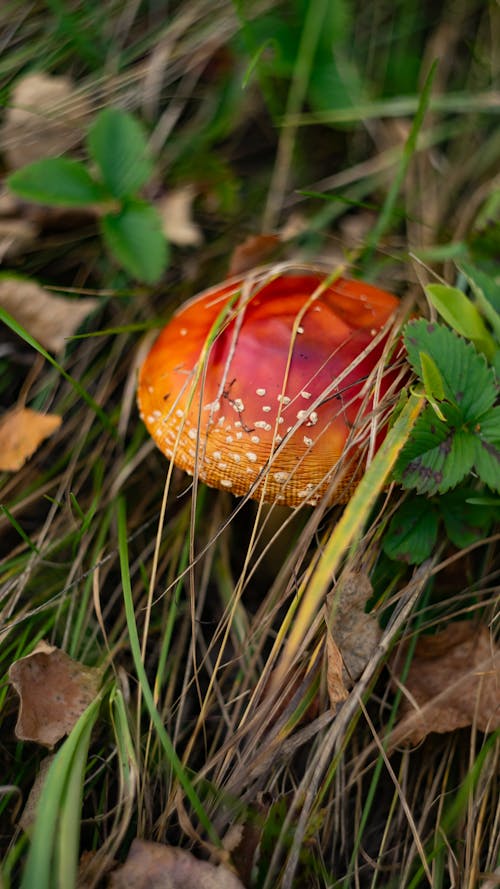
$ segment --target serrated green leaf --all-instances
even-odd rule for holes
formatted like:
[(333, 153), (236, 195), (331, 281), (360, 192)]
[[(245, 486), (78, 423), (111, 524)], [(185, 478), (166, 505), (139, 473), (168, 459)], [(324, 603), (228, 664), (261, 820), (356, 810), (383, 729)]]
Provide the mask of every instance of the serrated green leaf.
[(464, 477), (470, 473), (474, 465), (476, 450), (476, 436), (473, 431), (457, 430), (452, 434), (450, 451), (446, 459), (443, 475), (443, 480), (438, 487), (438, 492), (443, 492), (456, 486)]
[(49, 205), (74, 207), (87, 206), (109, 200), (109, 196), (100, 184), (93, 179), (84, 165), (74, 160), (63, 158), (47, 158), (28, 165), (12, 174), (7, 179), (8, 186), (16, 194), (24, 199)]
[(483, 352), (490, 361), (497, 348), (494, 340), (487, 328), (476, 306), (464, 293), (456, 288), (439, 284), (431, 284), (426, 287), (425, 291), (429, 300), (446, 322), (462, 336), (472, 341), (479, 352)]
[(492, 408), (482, 419), (482, 423), (478, 424), (475, 449), (475, 466), (478, 474), (482, 481), (495, 491), (500, 491), (500, 406)]
[(153, 172), (153, 164), (149, 154), (145, 132), (137, 120), (128, 113), (116, 109), (107, 109), (100, 113), (88, 133), (87, 146), (89, 153), (99, 168), (104, 182), (114, 196), (120, 198), (128, 197), (134, 194), (150, 179)]
[(153, 207), (143, 202), (129, 202), (120, 213), (104, 215), (100, 221), (102, 235), (111, 252), (124, 268), (135, 278), (146, 283), (154, 283), (160, 278), (167, 265), (168, 257), (168, 245), (162, 230), (160, 217)]
[(426, 408), (415, 425), (411, 438), (402, 451), (395, 472), (395, 477), (407, 488), (415, 488), (418, 493), (431, 495), (445, 492), (459, 483), (472, 469), (476, 454), (476, 433), (466, 429), (457, 429), (455, 423), (457, 412), (453, 405), (448, 405), (444, 401), (442, 405), (447, 422), (442, 422), (437, 419), (431, 407)]
[(451, 446), (451, 438), (452, 434), (444, 423), (438, 421), (431, 407), (426, 407), (416, 423), (410, 439), (402, 450), (395, 468), (395, 477), (407, 488), (415, 488), (419, 494), (435, 494), (442, 481), (445, 460)]
[(408, 322), (405, 329), (404, 340), (409, 362), (419, 377), (423, 380), (423, 371), (420, 358), (422, 352), (431, 357), (440, 373), (446, 399), (459, 408), (464, 423), (475, 423), (494, 403), (497, 395), (495, 375), (492, 369), (488, 367), (484, 357), (477, 352), (472, 344), (467, 342), (443, 325), (429, 322), (424, 319)]
[(395, 513), (385, 534), (383, 544), (384, 551), (390, 558), (406, 562), (410, 564), (419, 564), (429, 557), (436, 542), (438, 527), (438, 513), (435, 505), (427, 498), (413, 496), (402, 504)]
[(443, 495), (439, 498), (438, 506), (445, 525), (446, 532), (450, 540), (456, 547), (461, 548), (471, 545), (475, 541), (487, 535), (498, 511), (494, 504), (476, 504), (471, 502), (476, 492), (471, 488), (462, 488)]

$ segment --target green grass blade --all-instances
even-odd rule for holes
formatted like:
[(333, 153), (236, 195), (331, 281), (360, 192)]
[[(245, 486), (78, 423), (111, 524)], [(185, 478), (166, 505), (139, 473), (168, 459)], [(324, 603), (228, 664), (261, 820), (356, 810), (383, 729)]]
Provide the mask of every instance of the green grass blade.
[[(56, 885), (69, 889), (76, 885), (76, 869), (79, 851), (79, 826), (81, 815), (81, 806), (77, 804), (81, 798), (84, 771), (91, 731), (96, 721), (102, 697), (100, 693), (79, 718), (72, 731), (58, 752), (48, 772), (39, 801), (32, 840), (21, 883), (21, 889), (52, 889)], [(66, 882), (57, 884), (54, 879), (54, 865), (56, 861), (64, 872)], [(70, 808), (76, 805), (76, 811)], [(62, 824), (68, 818), (68, 824)]]
[(4, 309), (0, 305), (0, 321), (4, 323), (15, 333), (47, 360), (70, 384), (78, 394), (89, 406), (92, 409), (108, 432), (112, 435), (115, 440), (119, 434), (106, 414), (102, 409), (89, 394), (79, 381), (73, 377), (54, 359), (50, 353), (46, 351), (40, 343), (34, 338)]
[(396, 201), (406, 175), (411, 160), (416, 150), (418, 138), (431, 97), (431, 90), (438, 64), (434, 62), (424, 84), (419, 103), (408, 137), (404, 146), (401, 159), (399, 165), (379, 216), (367, 239), (361, 261), (364, 266), (368, 264), (381, 239), (391, 224), (394, 214)]
[(126, 616), (130, 645), (136, 671), (146, 706), (168, 760), (192, 807), (211, 840), (219, 845), (220, 841), (204, 808), (175, 750), (171, 740), (165, 729), (162, 719), (154, 703), (154, 697), (145, 670), (141, 655), (141, 649), (135, 616), (129, 570), (125, 502), (122, 497), (118, 501), (118, 529), (119, 551), (123, 591)]
[(377, 497), (381, 492), (403, 446), (407, 440), (423, 406), (424, 398), (411, 395), (356, 489), (321, 556), (307, 586), (299, 591), (284, 620), (277, 641), (277, 645), (291, 625), (291, 630), (273, 679), (276, 688), (281, 685), (309, 627), (346, 550), (354, 544), (361, 534)]

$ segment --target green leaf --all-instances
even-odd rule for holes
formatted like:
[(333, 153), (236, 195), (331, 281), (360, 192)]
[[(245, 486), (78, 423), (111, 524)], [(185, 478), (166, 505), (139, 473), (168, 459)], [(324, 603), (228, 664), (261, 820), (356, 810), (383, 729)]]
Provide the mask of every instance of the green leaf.
[(100, 184), (91, 177), (85, 166), (77, 161), (63, 158), (47, 158), (28, 165), (12, 174), (7, 179), (7, 184), (12, 191), (24, 199), (49, 205), (74, 207), (91, 205), (105, 201), (109, 196)]
[(422, 378), (426, 395), (429, 400), (434, 399), (443, 400), (445, 396), (444, 387), (440, 372), (437, 366), (431, 356), (424, 352), (420, 352), (419, 356), (422, 373)]
[(461, 488), (441, 496), (439, 500), (439, 510), (443, 519), (447, 535), (453, 544), (459, 548), (467, 547), (477, 540), (487, 536), (496, 515), (500, 512), (494, 505), (476, 504), (469, 502), (477, 492), (470, 488)]
[(109, 214), (102, 217), (100, 223), (103, 237), (111, 252), (124, 268), (135, 278), (146, 283), (154, 283), (160, 278), (167, 265), (168, 257), (168, 245), (162, 230), (160, 217), (155, 209), (145, 202), (128, 202), (118, 214)]
[(436, 542), (439, 522), (436, 506), (428, 498), (414, 496), (404, 502), (398, 509), (392, 519), (384, 537), (383, 547), (384, 551), (390, 558), (406, 562), (410, 564), (419, 564), (429, 557)]
[(423, 352), (432, 359), (441, 376), (445, 399), (458, 407), (463, 421), (475, 423), (494, 403), (496, 398), (496, 384), (494, 372), (487, 364), (483, 356), (477, 353), (473, 345), (467, 342), (443, 325), (431, 323), (424, 319), (408, 322), (405, 329), (404, 341), (410, 363), (417, 374), (422, 380), (424, 375), (420, 356)]
[[(460, 263), (460, 269), (466, 277), (472, 289), (478, 305), (482, 313), (491, 326), (495, 334), (498, 341), (500, 342), (500, 281), (488, 275), (483, 271), (467, 263)], [(498, 358), (498, 348), (496, 355)]]
[(452, 407), (443, 402), (442, 406), (447, 420), (446, 423), (439, 421), (431, 407), (426, 407), (415, 425), (411, 438), (401, 452), (395, 471), (395, 477), (407, 488), (415, 488), (418, 493), (431, 495), (444, 492), (460, 482), (470, 470), (474, 462), (476, 437), (474, 433), (464, 430), (457, 431), (451, 420), (457, 416)]
[(37, 809), (37, 815), (31, 837), (31, 843), (21, 881), (21, 889), (51, 889), (55, 886), (76, 886), (80, 840), (79, 834), (83, 780), (91, 732), (98, 715), (102, 694), (98, 694), (79, 718), (67, 739), (59, 749), (45, 779)]
[(500, 406), (496, 406), (485, 415), (478, 426), (476, 441), (475, 466), (478, 474), (482, 481), (495, 491), (500, 491)]
[(115, 109), (107, 109), (99, 114), (87, 137), (87, 147), (89, 153), (99, 168), (104, 182), (114, 196), (121, 198), (131, 196), (151, 178), (153, 166), (149, 153), (145, 132), (137, 120), (125, 112)]
[(490, 361), (497, 348), (494, 340), (487, 328), (476, 306), (464, 293), (456, 288), (439, 284), (431, 284), (424, 289), (430, 301), (446, 322), (462, 336), (472, 341), (479, 352), (483, 352)]

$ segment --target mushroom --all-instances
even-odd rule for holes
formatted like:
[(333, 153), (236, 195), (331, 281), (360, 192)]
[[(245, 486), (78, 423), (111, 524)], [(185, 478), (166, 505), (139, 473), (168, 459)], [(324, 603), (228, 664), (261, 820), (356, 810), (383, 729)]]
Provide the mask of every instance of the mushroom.
[[(329, 494), (332, 502), (345, 502), (360, 471), (360, 449), (368, 437), (353, 434), (373, 410), (373, 379), (387, 341), (386, 325), (399, 303), (393, 295), (360, 281), (332, 277), (317, 271), (259, 270), (246, 278), (235, 279), (201, 293), (181, 307), (160, 334), (142, 366), (139, 377), (138, 400), (141, 417), (160, 450), (178, 466), (207, 484), (236, 494), (290, 506), (306, 503), (314, 506), (330, 487), (334, 473), (338, 483)], [(390, 366), (377, 381), (381, 396), (396, 380), (397, 370)], [(384, 432), (377, 432), (377, 446)]]

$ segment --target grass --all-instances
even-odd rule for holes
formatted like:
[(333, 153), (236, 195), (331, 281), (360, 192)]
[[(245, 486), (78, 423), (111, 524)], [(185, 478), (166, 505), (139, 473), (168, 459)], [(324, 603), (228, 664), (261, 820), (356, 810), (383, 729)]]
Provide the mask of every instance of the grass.
[[(144, 120), (156, 158), (155, 175), (144, 196), (151, 202), (176, 184), (196, 184), (195, 214), (206, 240), (196, 251), (172, 246), (170, 266), (158, 286), (137, 285), (104, 254), (95, 224), (82, 217), (43, 218), (36, 242), (3, 265), (72, 298), (95, 294), (100, 306), (60, 356), (47, 354), (1, 312), (0, 391), (3, 410), (15, 405), (38, 353), (27, 394), (29, 406), (63, 415), (63, 425), (17, 473), (1, 475), (0, 721), (2, 877), (5, 887), (32, 886), (70, 888), (76, 881), (98, 887), (137, 836), (190, 849), (198, 856), (233, 862), (248, 889), (448, 889), (499, 886), (498, 738), (471, 727), (429, 737), (416, 748), (393, 749), (391, 737), (402, 695), (388, 682), (390, 653), (401, 637), (414, 646), (420, 636), (464, 616), (496, 628), (499, 569), (496, 532), (460, 550), (441, 537), (430, 559), (415, 568), (388, 558), (381, 549), (388, 522), (403, 495), (397, 486), (347, 508), (269, 508), (195, 485), (156, 452), (137, 416), (134, 392), (143, 339), (187, 297), (225, 277), (230, 251), (248, 235), (301, 216), (299, 229), (285, 249), (300, 262), (324, 261), (331, 270), (346, 261), (351, 271), (404, 296), (409, 311), (428, 312), (423, 287), (433, 282), (459, 283), (454, 261), (472, 261), (491, 271), (498, 260), (498, 63), (496, 47), (499, 23), (494, 4), (468, 0), (459, 5), (340, 1), (324, 4), (190, 0), (171, 3), (10, 1), (0, 8), (0, 98), (7, 105), (14, 82), (29, 70), (72, 75), (77, 87), (70, 106), (93, 109), (121, 106)], [(43, 802), (29, 838), (18, 821), (47, 751), (14, 737), (18, 701), (7, 681), (8, 668), (44, 638), (88, 665), (104, 665), (106, 681), (102, 693), (59, 748), (43, 790)], [(382, 641), (336, 716), (328, 707), (323, 650), (326, 626), (318, 609), (326, 589), (348, 569), (370, 576)], [(245, 845), (221, 851), (234, 825), (245, 826)], [(365, 492), (380, 466), (377, 456), (364, 480)]]

